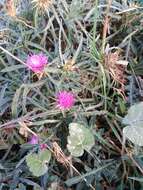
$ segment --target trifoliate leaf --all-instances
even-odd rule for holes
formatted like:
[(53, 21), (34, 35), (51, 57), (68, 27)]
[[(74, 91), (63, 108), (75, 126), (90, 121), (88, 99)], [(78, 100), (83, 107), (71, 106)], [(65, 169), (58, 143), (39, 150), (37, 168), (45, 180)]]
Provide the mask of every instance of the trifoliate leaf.
[(37, 154), (33, 153), (34, 154), (28, 154), (26, 158), (26, 161), (30, 171), (34, 174), (33, 175), (38, 177), (44, 175), (47, 171), (48, 170), (47, 163), (50, 161), (51, 155), (50, 151), (49, 151), (46, 149), (41, 151)]
[(125, 140), (126, 138), (130, 140), (130, 141), (136, 145), (141, 146), (143, 146), (143, 126), (128, 126), (124, 128), (123, 131), (123, 136)]
[(90, 130), (83, 125), (76, 123), (71, 123), (69, 126), (69, 131), (68, 142), (67, 147), (72, 156), (78, 157), (83, 155), (84, 151), (85, 150), (89, 151), (94, 144), (94, 137)]
[(141, 102), (139, 103), (134, 105), (129, 108), (128, 113), (124, 118), (123, 121), (124, 124), (129, 125), (138, 125), (143, 124), (143, 102)]

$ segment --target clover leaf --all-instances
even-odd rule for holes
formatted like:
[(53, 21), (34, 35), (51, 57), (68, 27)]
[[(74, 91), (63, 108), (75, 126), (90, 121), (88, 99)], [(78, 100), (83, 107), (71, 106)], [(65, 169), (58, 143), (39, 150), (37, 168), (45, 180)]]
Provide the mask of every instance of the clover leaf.
[(31, 171), (33, 175), (38, 177), (43, 175), (47, 172), (48, 168), (47, 164), (50, 160), (51, 156), (51, 154), (49, 150), (46, 149), (44, 150), (38, 152), (40, 153), (36, 154), (37, 153), (28, 154), (26, 157), (26, 162), (28, 166), (30, 171)]
[(68, 142), (67, 147), (72, 156), (78, 157), (83, 155), (84, 151), (85, 150), (89, 151), (92, 147), (94, 144), (94, 137), (90, 130), (83, 125), (82, 125), (78, 123), (71, 123), (69, 126), (69, 131)]
[(130, 107), (127, 114), (124, 118), (123, 120), (123, 124), (129, 125), (127, 126), (123, 129), (123, 139), (126, 140), (124, 139), (129, 139), (130, 141), (136, 145), (141, 146), (143, 146), (143, 102), (141, 102), (139, 103), (134, 105)]

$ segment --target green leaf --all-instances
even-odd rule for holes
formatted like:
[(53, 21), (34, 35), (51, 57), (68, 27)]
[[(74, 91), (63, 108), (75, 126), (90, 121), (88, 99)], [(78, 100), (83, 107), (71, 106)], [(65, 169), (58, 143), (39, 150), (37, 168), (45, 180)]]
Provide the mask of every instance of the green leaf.
[(84, 149), (88, 151), (89, 151), (94, 144), (94, 137), (90, 130), (86, 128), (84, 130), (84, 135), (85, 133), (84, 138), (85, 136), (84, 140), (83, 145), (84, 143)]
[(83, 125), (76, 123), (71, 123), (69, 126), (69, 131), (68, 142), (67, 147), (72, 156), (78, 157), (83, 155), (84, 151), (85, 150), (89, 151), (94, 144), (94, 137), (90, 130)]
[(20, 96), (23, 86), (22, 84), (20, 87), (20, 88), (17, 89), (15, 93), (13, 98), (11, 107), (12, 111), (12, 115), (13, 117), (17, 117), (18, 116), (18, 112), (19, 102)]
[(130, 179), (143, 183), (143, 177), (128, 177), (128, 179)]
[(45, 162), (49, 162), (51, 157), (51, 152), (49, 150), (45, 149), (45, 150), (40, 151), (39, 155), (39, 159), (44, 162), (47, 161)]
[(143, 124), (143, 102), (141, 102), (139, 103), (134, 105), (129, 108), (128, 113), (124, 118), (123, 121), (124, 124), (129, 125), (138, 125)]
[(13, 65), (8, 67), (7, 67), (1, 70), (0, 72), (8, 72), (15, 71), (22, 68), (22, 69), (27, 67), (24, 65)]
[(143, 111), (143, 102), (141, 102), (139, 103), (134, 105), (129, 108), (128, 113), (124, 118), (123, 121), (124, 124), (129, 125), (127, 126), (123, 129), (123, 136), (124, 140), (127, 139), (128, 139), (133, 143), (136, 145), (141, 146), (143, 146), (143, 117), (142, 119)]
[(72, 146), (72, 144), (67, 144), (67, 147), (69, 151), (73, 156), (78, 157), (83, 155), (84, 151), (83, 147), (81, 146), (76, 145), (78, 146)]
[(126, 126), (123, 130), (123, 136), (125, 140), (126, 138), (130, 140), (130, 141), (136, 145), (141, 146), (143, 146), (143, 127), (141, 126)]
[(109, 163), (100, 167), (96, 169), (94, 169), (88, 172), (85, 173), (87, 174), (82, 174), (82, 175), (70, 178), (66, 181), (65, 180), (65, 184), (68, 186), (71, 186), (76, 184), (82, 181), (88, 177), (92, 175), (94, 175), (102, 171), (104, 171), (105, 168), (107, 168), (113, 164), (113, 162), (112, 162), (110, 163)]
[(44, 175), (47, 171), (48, 170), (47, 163), (50, 161), (51, 155), (50, 151), (49, 151), (46, 149), (41, 151), (37, 154), (33, 153), (34, 154), (28, 154), (26, 158), (26, 161), (30, 171), (34, 174), (33, 175), (38, 177)]
[(30, 154), (32, 155), (28, 155), (26, 158), (26, 161), (30, 171), (34, 174), (33, 175), (38, 177), (42, 175), (47, 172), (47, 166), (44, 164), (41, 163), (43, 162), (38, 159), (38, 155), (34, 154)]

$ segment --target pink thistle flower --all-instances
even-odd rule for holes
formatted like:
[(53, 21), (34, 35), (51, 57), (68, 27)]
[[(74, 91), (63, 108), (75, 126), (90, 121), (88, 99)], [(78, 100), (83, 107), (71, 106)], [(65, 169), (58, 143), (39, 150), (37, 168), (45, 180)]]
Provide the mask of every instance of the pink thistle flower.
[(38, 144), (39, 140), (38, 136), (34, 135), (33, 134), (29, 142), (29, 144), (35, 145), (33, 144)]
[(38, 54), (35, 54), (28, 56), (26, 63), (26, 64), (32, 71), (36, 73), (40, 73), (43, 72), (45, 66), (48, 62), (48, 60), (46, 56), (42, 53)]
[(68, 109), (69, 109), (74, 105), (75, 101), (75, 99), (73, 93), (65, 91), (62, 91), (58, 93), (57, 96), (57, 104), (59, 108), (63, 110)]

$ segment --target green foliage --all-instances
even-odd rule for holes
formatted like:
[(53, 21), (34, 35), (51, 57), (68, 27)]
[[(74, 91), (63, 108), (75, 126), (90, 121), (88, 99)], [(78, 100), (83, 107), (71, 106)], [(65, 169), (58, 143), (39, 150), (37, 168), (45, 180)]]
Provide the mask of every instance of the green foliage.
[[(142, 111), (143, 103), (135, 104), (142, 100), (143, 82), (142, 78), (143, 62), (142, 52), (143, 48), (143, 31), (142, 27), (143, 21), (143, 16), (140, 1), (113, 0), (110, 7), (110, 1), (100, 0), (53, 0), (51, 5), (39, 13), (38, 6), (39, 2), (48, 2), (48, 0), (41, 1), (37, 0), (33, 4), (31, 0), (0, 0), (0, 190), (32, 189), (45, 190), (49, 189), (78, 190), (100, 189), (132, 190), (143, 190), (142, 176), (143, 170), (142, 147), (137, 147), (142, 145)], [(39, 77), (28, 68), (25, 64), (28, 55), (35, 53), (42, 53), (46, 55), (48, 59), (48, 63), (45, 68), (43, 76)], [(56, 94), (61, 90), (71, 91), (75, 96), (75, 103), (71, 110), (61, 110), (57, 107)], [(53, 153), (52, 160), (50, 152), (41, 152), (36, 153), (43, 142), (52, 149)], [(38, 135), (39, 139), (39, 145), (34, 145), (28, 144), (32, 134)], [(15, 17), (11, 17), (9, 11), (13, 11), (12, 1), (16, 6), (16, 13)], [(127, 138), (131, 143), (126, 143), (126, 148), (123, 152), (124, 142)], [(134, 105), (129, 109), (128, 114), (124, 117), (129, 105)], [(128, 61), (128, 68), (123, 66)], [(138, 154), (134, 154), (137, 148), (139, 149)], [(25, 157), (27, 162), (28, 167), (25, 166)], [(59, 146), (52, 146), (56, 142)], [(123, 123), (120, 122), (124, 116)], [(132, 146), (133, 143), (138, 146)], [(117, 77), (117, 81), (113, 79)]]
[(123, 120), (123, 124), (128, 125), (143, 125), (143, 102), (141, 102), (139, 103), (134, 105), (130, 107), (127, 114), (124, 118)]
[(51, 158), (51, 154), (49, 150), (45, 149), (46, 150), (39, 151), (38, 154), (34, 153), (31, 154), (31, 153), (28, 154), (26, 158), (26, 162), (29, 168), (29, 169), (33, 174), (33, 175), (38, 177), (43, 175), (47, 172), (48, 168), (47, 164), (48, 164)]
[(139, 103), (134, 105), (129, 108), (128, 113), (124, 118), (123, 121), (124, 125), (125, 124), (130, 126), (126, 126), (123, 130), (123, 135), (125, 140), (126, 138), (130, 140), (130, 141), (136, 145), (141, 146), (143, 146), (143, 102), (141, 102)]
[(71, 154), (72, 155), (76, 157), (82, 156), (83, 152), (84, 154), (84, 150), (85, 150), (89, 151), (92, 147), (94, 144), (94, 137), (91, 131), (83, 125), (76, 123), (70, 123), (69, 127), (69, 131), (68, 142), (67, 147), (69, 151)]
[(14, 190), (26, 190), (26, 188), (23, 184), (19, 184), (18, 186), (19, 187)]
[(127, 126), (123, 129), (123, 133), (124, 139), (126, 138), (130, 140), (130, 141), (136, 145), (141, 146), (143, 146), (143, 126)]

